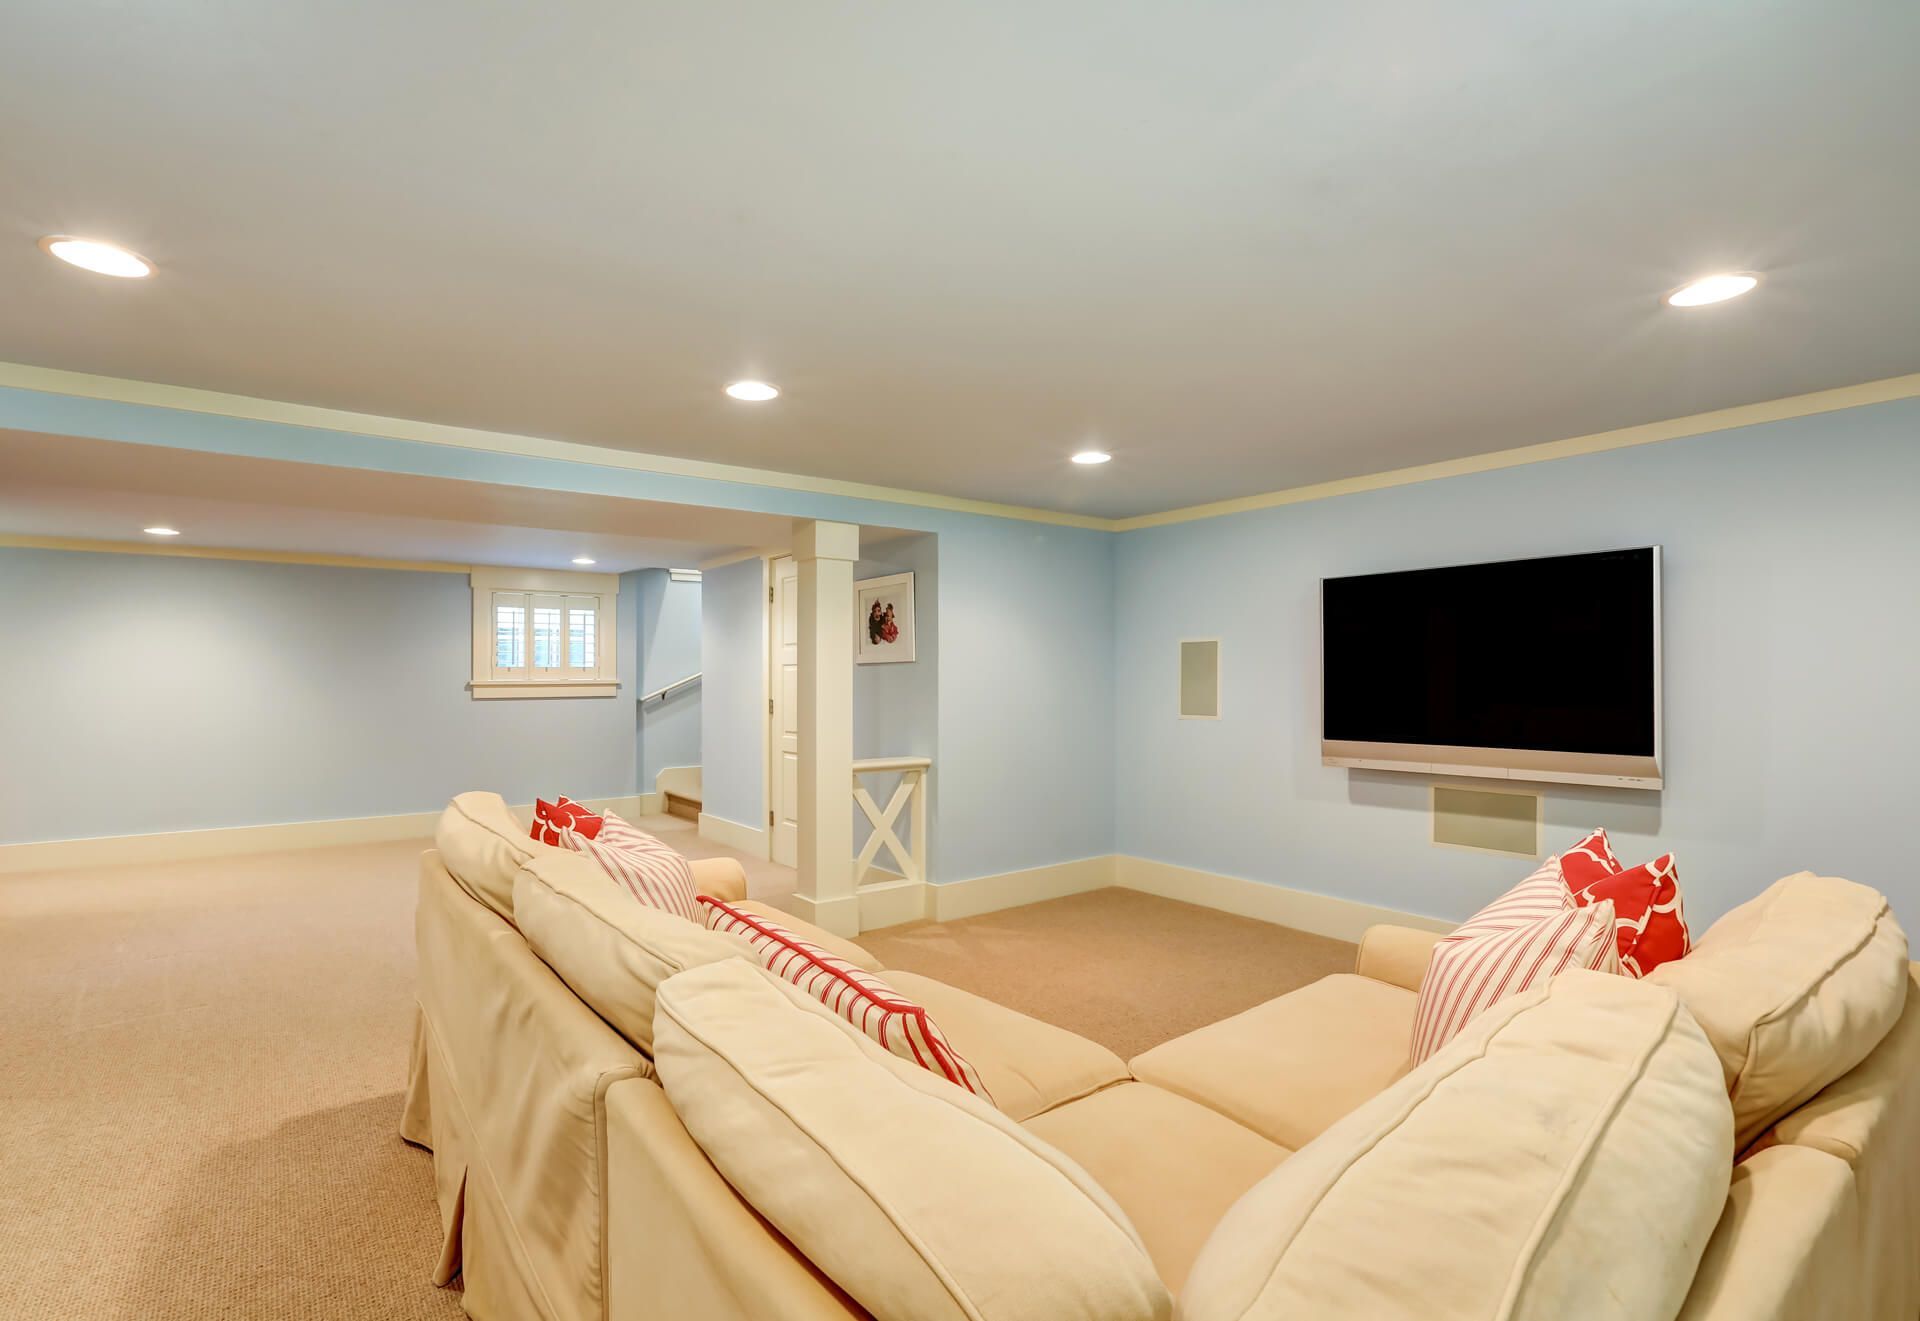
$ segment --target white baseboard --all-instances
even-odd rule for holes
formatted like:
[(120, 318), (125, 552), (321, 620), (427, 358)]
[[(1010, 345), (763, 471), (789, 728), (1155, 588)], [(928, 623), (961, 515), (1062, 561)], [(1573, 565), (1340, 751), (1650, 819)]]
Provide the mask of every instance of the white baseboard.
[(1385, 923), (1445, 932), (1455, 925), (1442, 920), (1340, 898), (1123, 855), (1111, 855), (930, 886), (928, 915), (936, 920), (952, 920), (1108, 887), (1126, 888), (1356, 943), (1369, 926)]
[(1111, 886), (1115, 884), (1115, 857), (1108, 855), (930, 886), (928, 915), (936, 920), (952, 920)]
[(1393, 924), (1441, 932), (1451, 931), (1455, 923), (1356, 901), (1124, 855), (1117, 857), (1115, 885), (1342, 940), (1357, 942), (1368, 927), (1378, 924)]
[(909, 881), (902, 876), (863, 884), (857, 892), (860, 925), (862, 932), (923, 919), (928, 914), (930, 886), (922, 881)]
[(770, 857), (770, 832), (764, 828), (757, 828), (703, 812), (698, 817), (698, 833), (704, 838), (762, 859)]
[[(430, 840), (442, 811), (427, 812), (35, 842), (0, 846), (0, 875), (45, 870), (157, 863), (410, 839)], [(630, 795), (582, 799), (597, 811), (611, 810), (623, 816), (641, 814), (641, 796)], [(523, 823), (531, 822), (532, 803), (511, 807)]]

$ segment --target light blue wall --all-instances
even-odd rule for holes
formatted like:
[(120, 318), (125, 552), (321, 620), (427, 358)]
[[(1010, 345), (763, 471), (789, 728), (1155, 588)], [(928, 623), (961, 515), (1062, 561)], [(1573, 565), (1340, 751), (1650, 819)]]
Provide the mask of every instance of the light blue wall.
[[(935, 763), (927, 778), (929, 837), (939, 840), (939, 603), (938, 538), (923, 535), (892, 539), (863, 547), (863, 557), (854, 567), (855, 580), (912, 572), (915, 576), (915, 661), (855, 666), (853, 689), (853, 754), (856, 759), (887, 756), (925, 756)], [(901, 778), (896, 775), (867, 777), (867, 788), (883, 811)], [(855, 850), (863, 845), (872, 831), (863, 812), (853, 809)], [(905, 844), (912, 845), (909, 815), (904, 809), (894, 831)], [(894, 860), (883, 852), (879, 865), (891, 868)]]
[[(0, 675), (0, 844), (437, 810), (460, 790), (492, 788), (517, 804), (541, 794), (620, 796), (635, 792), (633, 647), (619, 650), (620, 698), (475, 702), (469, 695), (472, 596), (465, 575), (0, 548), (0, 619), (7, 620)], [(620, 632), (624, 644), (637, 602), (632, 583), (622, 583)]]
[[(1105, 532), (583, 462), (534, 457), (0, 387), (0, 427), (88, 436), (148, 445), (668, 501), (938, 533), (941, 550), (940, 829), (932, 841), (934, 879), (947, 881), (1105, 854), (1113, 840), (1112, 753), (1113, 535)], [(710, 681), (703, 692), (702, 758), (707, 770), (707, 809), (751, 823), (764, 821), (764, 768), (742, 767), (740, 781), (714, 786), (717, 691)], [(703, 633), (703, 661), (712, 675), (713, 636)]]
[[(702, 671), (701, 582), (674, 582), (666, 569), (649, 569), (631, 575), (637, 582), (638, 692), (649, 693)], [(692, 684), (638, 708), (638, 783), (642, 792), (653, 792), (657, 775), (665, 768), (701, 765), (702, 684)]]
[[(1426, 779), (1320, 766), (1318, 585), (1322, 576), (1648, 544), (1664, 545), (1665, 792), (1553, 789), (1545, 794), (1545, 845), (1552, 851), (1594, 824), (1608, 827), (1624, 855), (1674, 850), (1696, 928), (1789, 871), (1806, 868), (1856, 879), (1889, 893), (1909, 930), (1920, 930), (1920, 880), (1912, 861), (1913, 756), (1920, 736), (1920, 401), (1906, 401), (1602, 454), (1123, 534), (1118, 539), (1116, 838), (1121, 852), (1447, 918), (1462, 917), (1518, 877), (1523, 863), (1431, 846)], [(1179, 638), (1222, 637), (1223, 718), (1215, 723), (1174, 718)]]
[(703, 812), (755, 829), (766, 828), (766, 683), (767, 663), (765, 562), (756, 558), (704, 572), (701, 603), (703, 684), (700, 709), (703, 775)]

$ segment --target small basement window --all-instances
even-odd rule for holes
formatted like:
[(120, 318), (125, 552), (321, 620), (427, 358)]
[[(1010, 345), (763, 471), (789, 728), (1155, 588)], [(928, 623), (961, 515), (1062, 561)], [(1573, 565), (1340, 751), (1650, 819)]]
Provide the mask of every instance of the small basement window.
[(546, 571), (476, 569), (470, 576), (473, 598), (473, 668), (469, 686), (475, 699), (615, 696), (618, 688), (614, 650), (618, 585), (616, 576)]

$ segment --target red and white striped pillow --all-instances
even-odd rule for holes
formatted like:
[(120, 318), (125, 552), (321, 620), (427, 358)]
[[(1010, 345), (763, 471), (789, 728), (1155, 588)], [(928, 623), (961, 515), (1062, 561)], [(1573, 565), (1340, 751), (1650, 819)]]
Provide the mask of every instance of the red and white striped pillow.
[(529, 835), (536, 840), (551, 845), (560, 845), (559, 832), (564, 829), (571, 829), (588, 839), (596, 838), (603, 826), (604, 817), (594, 813), (584, 805), (563, 795), (553, 804), (537, 798)]
[(881, 978), (831, 954), (778, 924), (705, 895), (698, 897), (708, 928), (745, 936), (768, 971), (815, 997), (889, 1052), (948, 1080), (991, 1103), (992, 1099), (976, 1070), (950, 1043), (925, 1010)]
[(1583, 906), (1609, 899), (1615, 907), (1617, 946), (1623, 973), (1640, 979), (1659, 965), (1685, 956), (1692, 948), (1674, 856), (1670, 853), (1634, 868), (1624, 868), (1612, 851), (1604, 829), (1597, 829), (1560, 857), (1565, 882), (1576, 903)]
[(689, 860), (663, 842), (608, 811), (594, 837), (564, 827), (558, 833), (558, 844), (591, 857), (603, 870), (641, 902), (695, 922), (701, 921), (695, 902), (696, 890)]
[(1437, 943), (1419, 992), (1410, 1056), (1416, 1065), (1433, 1055), (1476, 1016), (1498, 1002), (1574, 968), (1619, 973), (1613, 905), (1604, 900), (1586, 908), (1575, 904), (1555, 857)]

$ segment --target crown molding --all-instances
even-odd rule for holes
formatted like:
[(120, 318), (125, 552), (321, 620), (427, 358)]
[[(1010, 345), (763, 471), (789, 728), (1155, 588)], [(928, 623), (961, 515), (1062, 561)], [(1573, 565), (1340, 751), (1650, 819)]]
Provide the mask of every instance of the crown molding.
[[(548, 459), (1099, 531), (1128, 532), (1597, 453), (1824, 413), (1920, 397), (1920, 373), (1911, 374), (1498, 451), (1123, 518), (1089, 516), (776, 471), (649, 454), (602, 446), (267, 400), (219, 392), (0, 362), (0, 388), (11, 388), (526, 457)], [(412, 567), (464, 572), (467, 566), (418, 566), (397, 562), (295, 556), (290, 561)], [(115, 547), (140, 553), (193, 553), (190, 548)], [(222, 558), (273, 559), (272, 552), (209, 553)]]
[(0, 363), (0, 387), (205, 414), (251, 421), (349, 433), (525, 457), (549, 459), (938, 510), (1095, 530), (1110, 530), (1110, 519), (877, 485), (631, 451), (618, 448), (390, 417), (14, 363)]
[(1521, 447), (1110, 521), (1110, 529), (1119, 532), (1140, 530), (1453, 477), (1604, 452), (1920, 396), (1920, 372), (1902, 376)]
[(476, 566), (444, 562), (399, 560), (329, 554), (218, 547), (167, 545), (149, 542), (129, 542), (73, 538), (0, 534), (0, 548), (41, 549), (65, 551), (259, 562), (440, 573), (471, 574)]

